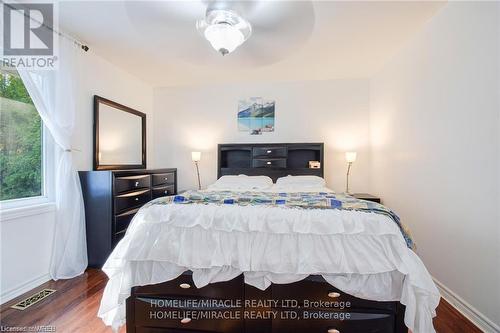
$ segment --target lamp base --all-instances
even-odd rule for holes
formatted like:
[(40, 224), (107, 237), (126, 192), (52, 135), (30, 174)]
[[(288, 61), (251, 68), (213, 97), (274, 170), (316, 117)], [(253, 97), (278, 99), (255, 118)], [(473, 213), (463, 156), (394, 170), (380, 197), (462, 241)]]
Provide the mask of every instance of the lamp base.
[(349, 187), (349, 179), (350, 171), (352, 164), (352, 162), (348, 162), (348, 166), (346, 176), (346, 188), (345, 192), (346, 194), (350, 194)]
[(195, 163), (197, 174), (198, 186), (198, 190), (201, 190), (201, 184), (200, 177), (199, 168), (198, 161), (195, 161)]

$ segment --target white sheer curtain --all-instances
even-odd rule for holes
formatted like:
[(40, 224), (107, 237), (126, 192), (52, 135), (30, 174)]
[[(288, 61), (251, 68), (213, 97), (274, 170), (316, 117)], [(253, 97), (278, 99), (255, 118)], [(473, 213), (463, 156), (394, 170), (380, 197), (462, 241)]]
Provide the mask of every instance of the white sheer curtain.
[(87, 265), (84, 208), (79, 178), (73, 164), (72, 136), (74, 132), (76, 115), (76, 102), (79, 65), (82, 51), (72, 42), (64, 38), (59, 38), (58, 70), (29, 70), (17, 69), (44, 124), (52, 136), (56, 144), (55, 185), (56, 216), (50, 274), (53, 279), (60, 279), (71, 278), (83, 273)]

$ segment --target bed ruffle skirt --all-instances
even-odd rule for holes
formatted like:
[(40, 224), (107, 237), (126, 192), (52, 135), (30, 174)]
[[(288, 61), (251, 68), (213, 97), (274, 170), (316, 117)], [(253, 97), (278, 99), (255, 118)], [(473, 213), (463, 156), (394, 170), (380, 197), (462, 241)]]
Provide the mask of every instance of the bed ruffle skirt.
[(106, 325), (112, 326), (115, 330), (125, 323), (125, 301), (130, 295), (132, 287), (165, 282), (176, 278), (187, 270), (192, 270), (195, 286), (200, 288), (210, 283), (230, 280), (243, 273), (245, 283), (264, 290), (272, 283), (290, 283), (302, 280), (310, 275), (322, 275), (326, 281), (344, 292), (360, 298), (381, 301), (399, 301), (406, 306), (405, 323), (414, 333), (435, 333), (432, 322), (440, 297), (439, 293), (424, 265), (416, 254), (408, 248), (398, 227), (387, 216), (371, 213), (337, 210), (305, 210), (271, 207), (200, 205), (181, 206), (177, 205), (159, 206), (153, 205), (140, 210), (129, 227), (125, 236), (111, 254), (103, 268), (109, 279), (103, 295), (98, 315)]

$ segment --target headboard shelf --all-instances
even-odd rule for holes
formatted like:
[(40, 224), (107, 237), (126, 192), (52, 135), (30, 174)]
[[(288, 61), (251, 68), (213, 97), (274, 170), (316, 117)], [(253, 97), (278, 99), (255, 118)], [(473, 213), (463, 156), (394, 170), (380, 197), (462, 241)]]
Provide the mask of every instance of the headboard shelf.
[[(225, 175), (233, 175), (244, 174), (253, 176), (256, 175), (267, 175), (275, 181), (277, 178), (289, 175), (314, 175), (323, 177), (324, 173), (324, 154), (323, 143), (264, 143), (254, 144), (251, 143), (247, 144), (218, 144), (218, 178)], [(320, 168), (309, 168), (309, 161), (320, 161)]]

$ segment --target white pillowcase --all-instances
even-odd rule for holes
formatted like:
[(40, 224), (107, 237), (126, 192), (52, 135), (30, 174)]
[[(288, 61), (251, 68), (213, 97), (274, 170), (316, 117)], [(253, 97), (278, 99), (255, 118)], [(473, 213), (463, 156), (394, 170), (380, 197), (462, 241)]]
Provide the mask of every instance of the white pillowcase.
[(319, 188), (327, 186), (323, 178), (316, 176), (307, 176), (309, 175), (301, 176), (293, 176), (289, 175), (289, 176), (278, 178), (276, 184), (278, 187), (282, 187), (313, 188)]
[(248, 176), (243, 174), (241, 175), (227, 176), (223, 176), (219, 178), (216, 182), (208, 187), (209, 190), (263, 190), (268, 189), (273, 186), (273, 182), (271, 178), (266, 176)]

